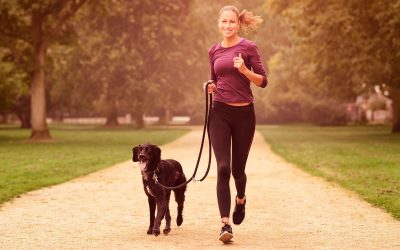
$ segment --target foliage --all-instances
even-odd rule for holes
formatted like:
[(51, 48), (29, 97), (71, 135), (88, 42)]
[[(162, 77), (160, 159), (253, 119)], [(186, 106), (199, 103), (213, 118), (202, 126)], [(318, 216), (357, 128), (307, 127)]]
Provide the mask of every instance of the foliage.
[[(256, 42), (264, 62), (268, 67), (270, 83), (266, 90), (254, 88), (258, 120), (264, 122), (287, 122), (310, 121), (317, 123), (342, 123), (343, 115), (342, 106), (353, 101), (358, 94), (376, 85), (387, 91), (393, 102), (394, 125), (400, 118), (400, 102), (399, 73), (399, 44), (400, 0), (368, 1), (330, 1), (307, 0), (295, 1), (259, 0), (250, 2), (241, 0), (230, 1), (220, 0), (216, 1), (150, 0), (141, 1), (110, 0), (101, 2), (89, 1), (76, 14), (61, 26), (49, 45), (44, 66), (46, 74), (46, 96), (48, 103), (47, 113), (52, 117), (61, 119), (65, 116), (108, 116), (110, 123), (117, 115), (132, 114), (140, 127), (143, 115), (165, 115), (164, 120), (168, 114), (189, 115), (196, 122), (202, 122), (204, 99), (202, 85), (210, 76), (206, 50), (221, 39), (216, 23), (218, 11), (223, 5), (234, 4), (240, 9), (246, 8), (263, 17), (264, 21), (256, 32), (241, 35)], [(2, 1), (0, 23), (1, 70), (1, 96), (7, 96), (0, 105), (2, 113), (13, 112), (9, 106), (24, 106), (16, 94), (23, 96), (32, 81), (36, 67), (34, 58), (35, 52), (31, 13), (40, 9), (44, 19), (43, 32), (48, 35), (54, 29), (64, 5), (60, 2), (47, 0), (23, 1)]]
[(26, 77), (26, 73), (18, 70), (15, 65), (11, 62), (7, 61), (7, 57), (9, 56), (5, 50), (0, 48), (0, 57), (2, 61), (0, 69), (0, 110), (3, 112), (10, 112), (12, 109), (16, 99), (28, 92), (28, 88), (24, 81)]
[[(67, 76), (56, 83), (57, 87), (53, 89), (54, 102), (62, 101), (66, 95), (68, 100), (79, 99), (74, 97), (72, 90), (66, 93), (62, 91), (67, 86), (75, 86), (74, 91), (81, 92), (85, 89), (92, 89), (85, 100), (77, 100), (76, 105), (67, 104), (68, 112), (73, 115), (78, 115), (82, 107), (91, 107), (92, 113), (106, 115), (131, 113), (137, 118), (139, 125), (143, 114), (160, 110), (162, 114), (166, 110), (176, 110), (185, 102), (175, 102), (184, 98), (184, 94), (192, 83), (189, 79), (198, 76), (194, 73), (198, 67), (197, 59), (200, 55), (198, 50), (192, 48), (201, 44), (204, 38), (197, 36), (196, 32), (200, 33), (202, 29), (192, 29), (199, 24), (190, 13), (192, 6), (191, 1), (152, 1), (133, 2), (128, 1), (106, 2), (101, 6), (94, 6), (87, 5), (77, 17), (75, 23), (79, 36), (76, 46), (70, 49), (70, 57), (64, 57), (61, 50), (58, 59), (65, 62), (65, 67), (56, 66), (58, 70), (55, 79), (61, 74)], [(190, 28), (193, 36), (186, 36)], [(71, 70), (79, 73), (75, 75), (70, 75)], [(102, 15), (94, 15), (94, 13), (102, 13)]]
[(39, 139), (49, 139), (50, 135), (48, 131), (46, 120), (46, 94), (45, 75), (46, 57), (48, 48), (56, 41), (60, 43), (68, 42), (72, 33), (70, 27), (64, 23), (88, 0), (55, 1), (49, 0), (43, 0), (29, 1), (22, 0), (18, 1), (0, 1), (0, 33), (1, 41), (0, 46), (6, 48), (12, 57), (12, 61), (27, 73), (31, 96), (31, 116), (32, 130), (31, 139), (35, 140)]
[[(394, 68), (398, 68), (400, 47), (399, 36), (397, 27), (400, 23), (399, 9), (400, 1), (387, 1), (379, 2), (370, 0), (362, 2), (358, 1), (320, 1), (314, 0), (292, 1), (279, 1), (271, 0), (266, 3), (267, 11), (273, 14), (277, 19), (282, 19), (281, 24), (286, 28), (289, 44), (278, 53), (274, 55), (271, 65), (271, 71), (278, 84), (283, 84), (288, 89), (293, 89), (293, 85), (301, 85), (316, 99), (329, 99), (346, 102), (353, 100), (365, 85), (372, 86), (386, 84), (394, 92), (400, 82)], [(300, 101), (302, 97), (296, 98), (296, 92), (292, 96)], [(400, 112), (395, 105), (394, 112)]]

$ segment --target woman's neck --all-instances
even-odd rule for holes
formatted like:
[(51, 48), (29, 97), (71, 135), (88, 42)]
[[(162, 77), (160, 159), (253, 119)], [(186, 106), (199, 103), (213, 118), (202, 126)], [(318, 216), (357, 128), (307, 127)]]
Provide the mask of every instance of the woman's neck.
[(240, 42), (240, 37), (238, 36), (234, 36), (236, 37), (225, 38), (225, 36), (222, 42), (222, 47), (231, 47), (235, 45)]

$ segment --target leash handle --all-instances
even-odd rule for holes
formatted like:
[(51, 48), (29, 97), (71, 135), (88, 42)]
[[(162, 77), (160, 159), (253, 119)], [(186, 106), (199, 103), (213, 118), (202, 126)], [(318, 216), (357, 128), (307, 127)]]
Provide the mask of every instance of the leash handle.
[[(181, 188), (185, 186), (193, 180), (194, 181), (203, 181), (207, 176), (209, 172), (211, 165), (211, 156), (212, 152), (211, 147), (211, 141), (209, 131), (209, 124), (210, 120), (209, 117), (211, 113), (212, 103), (212, 93), (208, 93), (208, 85), (213, 83), (216, 81), (212, 80), (210, 80), (205, 83), (205, 89), (204, 87), (205, 93), (206, 104), (205, 107), (205, 122), (204, 122), (202, 138), (198, 157), (195, 169), (193, 175), (185, 182), (177, 186), (171, 187), (166, 186), (160, 183), (156, 174), (154, 172), (153, 178), (155, 181), (155, 183), (165, 189), (169, 190), (173, 190)], [(195, 179), (195, 178), (199, 165), (202, 154), (205, 136), (206, 130), (207, 132), (208, 137), (209, 145), (208, 143), (209, 149), (209, 153), (208, 166), (205, 175), (199, 180)]]

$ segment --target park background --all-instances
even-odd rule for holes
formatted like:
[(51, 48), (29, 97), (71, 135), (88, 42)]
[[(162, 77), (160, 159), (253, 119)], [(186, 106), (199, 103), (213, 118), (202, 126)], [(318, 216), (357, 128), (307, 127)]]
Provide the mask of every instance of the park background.
[[(12, 1), (0, 0), (0, 7), (0, 152), (0, 202), (7, 201), (27, 191), (62, 182), (130, 158), (130, 147), (150, 139), (155, 143), (163, 144), (187, 133), (186, 127), (171, 126), (174, 117), (190, 117), (189, 125), (203, 123), (204, 107), (203, 83), (209, 79), (208, 47), (221, 40), (217, 27), (218, 10), (224, 5), (233, 4), (262, 16), (264, 21), (257, 30), (241, 35), (256, 42), (269, 76), (269, 83), (266, 89), (253, 88), (259, 129), (274, 151), (308, 172), (324, 177), (358, 193), (362, 198), (388, 211), (396, 218), (400, 218), (400, 72), (400, 1), (390, 0), (346, 0), (328, 1), (306, 0), (297, 1), (283, 0), (221, 1), (201, 0), (154, 0), (132, 1), (117, 0), (99, 1), (82, 0), (60, 1)], [(77, 125), (78, 118), (103, 123), (94, 125)], [(160, 117), (159, 121), (151, 126), (146, 125), (146, 117)]]
[(180, 1), (85, 1), (1, 1), (0, 31), (0, 56), (1, 60), (0, 79), (0, 122), (19, 121), (24, 128), (32, 128), (32, 138), (49, 138), (47, 122), (75, 122), (74, 118), (103, 118), (91, 120), (109, 125), (121, 123), (133, 124), (138, 128), (144, 127), (146, 117), (158, 117), (158, 123), (167, 124), (176, 116), (188, 117), (194, 125), (203, 121), (203, 83), (209, 79), (208, 47), (221, 40), (217, 27), (218, 10), (225, 4), (236, 4), (240, 9), (246, 8), (263, 17), (264, 21), (256, 31), (241, 35), (256, 42), (264, 63), (269, 72), (269, 87), (265, 90), (254, 88), (258, 123), (284, 123), (305, 122), (323, 125), (340, 125), (352, 123), (392, 123), (393, 132), (400, 132), (399, 25), (399, 2), (391, 0), (373, 1), (267, 1), (263, 0), (243, 1), (200, 1), (196, 0)]

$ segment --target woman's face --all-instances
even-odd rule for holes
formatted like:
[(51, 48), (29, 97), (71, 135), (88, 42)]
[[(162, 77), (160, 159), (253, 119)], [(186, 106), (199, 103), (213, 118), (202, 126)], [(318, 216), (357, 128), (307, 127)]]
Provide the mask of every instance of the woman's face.
[(221, 33), (224, 38), (231, 38), (237, 35), (238, 32), (240, 27), (238, 20), (237, 14), (235, 12), (228, 10), (222, 12), (219, 18), (218, 22), (218, 26)]

